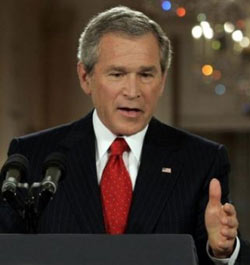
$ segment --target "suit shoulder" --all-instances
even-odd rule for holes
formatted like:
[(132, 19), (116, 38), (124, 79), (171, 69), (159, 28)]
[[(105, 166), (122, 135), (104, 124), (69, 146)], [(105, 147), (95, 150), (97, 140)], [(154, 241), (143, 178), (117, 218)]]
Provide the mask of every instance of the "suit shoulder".
[(187, 131), (183, 129), (173, 127), (168, 125), (161, 122), (156, 119), (153, 119), (152, 122), (154, 128), (155, 134), (154, 139), (157, 139), (162, 142), (161, 144), (165, 142), (169, 145), (169, 143), (178, 147), (194, 148), (215, 149), (221, 148), (222, 146), (221, 144), (203, 137), (192, 133)]
[(85, 130), (84, 129), (91, 120), (91, 116), (90, 118), (89, 115), (79, 120), (70, 123), (64, 124), (54, 127), (22, 136), (15, 138), (11, 141), (9, 150), (8, 154), (19, 153), (25, 153), (40, 149), (46, 147), (52, 151), (58, 145), (69, 135), (70, 135), (72, 131), (77, 130), (81, 132)]
[(31, 142), (42, 141), (48, 139), (52, 140), (53, 139), (58, 142), (63, 137), (68, 134), (77, 122), (70, 122), (72, 123), (63, 124), (53, 127), (36, 132), (31, 133), (26, 135), (15, 138), (17, 141), (25, 143)]
[(229, 168), (230, 168), (228, 156), (226, 148), (221, 144), (215, 142), (205, 138), (198, 135), (193, 134), (182, 129), (178, 129), (162, 123), (156, 120), (152, 122), (155, 123), (151, 128), (152, 134), (150, 132), (150, 137), (149, 144), (156, 146), (164, 151), (169, 152), (176, 155), (176, 159), (180, 159), (184, 164), (184, 160), (187, 165), (190, 165), (190, 163), (202, 165), (203, 168), (200, 167), (203, 172), (207, 172), (212, 165), (222, 165), (228, 173)]

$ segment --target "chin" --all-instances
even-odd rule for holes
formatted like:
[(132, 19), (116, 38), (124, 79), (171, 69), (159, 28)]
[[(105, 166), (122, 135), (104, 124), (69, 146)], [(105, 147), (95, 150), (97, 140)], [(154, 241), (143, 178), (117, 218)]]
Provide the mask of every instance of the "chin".
[(144, 127), (135, 128), (131, 128), (129, 125), (125, 128), (121, 128), (116, 131), (119, 133), (115, 133), (116, 135), (121, 136), (130, 136), (135, 134), (141, 131), (141, 129), (142, 131)]

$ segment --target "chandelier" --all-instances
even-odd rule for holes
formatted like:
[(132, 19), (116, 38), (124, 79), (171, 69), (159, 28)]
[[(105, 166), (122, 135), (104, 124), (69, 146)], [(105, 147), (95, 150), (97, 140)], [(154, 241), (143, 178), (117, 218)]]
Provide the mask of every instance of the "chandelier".
[(218, 96), (222, 96), (229, 92), (233, 93), (241, 99), (242, 103), (241, 110), (243, 114), (250, 115), (250, 21), (250, 0), (208, 0), (204, 1), (200, 0), (144, 0), (144, 8), (149, 12), (164, 21), (164, 19), (180, 23), (188, 21), (192, 25), (190, 29), (190, 33), (193, 38), (195, 54), (192, 70), (193, 69), (194, 78), (201, 87), (205, 88)]

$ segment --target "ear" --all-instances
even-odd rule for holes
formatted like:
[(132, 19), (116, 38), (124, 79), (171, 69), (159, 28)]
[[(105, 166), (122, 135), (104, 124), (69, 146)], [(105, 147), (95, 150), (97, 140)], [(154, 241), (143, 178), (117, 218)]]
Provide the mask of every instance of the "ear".
[(160, 97), (163, 93), (166, 85), (167, 74), (167, 72), (166, 70), (163, 74), (161, 84)]
[(87, 95), (91, 95), (90, 81), (89, 78), (90, 78), (88, 73), (86, 71), (84, 66), (82, 62), (78, 62), (77, 67), (77, 71), (80, 84), (80, 85), (83, 90)]

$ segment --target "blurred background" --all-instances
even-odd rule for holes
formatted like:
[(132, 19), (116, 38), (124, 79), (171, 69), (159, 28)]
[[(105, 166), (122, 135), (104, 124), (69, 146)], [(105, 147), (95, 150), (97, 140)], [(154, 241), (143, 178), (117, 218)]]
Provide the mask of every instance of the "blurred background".
[(167, 1), (159, 0), (93, 0), (89, 1), (71, 0), (44, 0), (40, 1), (28, 0), (10, 0), (1, 2), (0, 19), (0, 166), (5, 162), (9, 142), (13, 137), (22, 135), (78, 119), (93, 108), (90, 99), (81, 92), (76, 73), (76, 54), (79, 36), (88, 20), (97, 13), (116, 5), (125, 5), (142, 11), (160, 23), (172, 41), (174, 50), (174, 56), (165, 91), (156, 114), (158, 118), (167, 123), (209, 138), (226, 145), (228, 150), (232, 169), (230, 181), (232, 199), (237, 208), (241, 231), (245, 238), (250, 239), (250, 78), (250, 0), (171, 0)]

